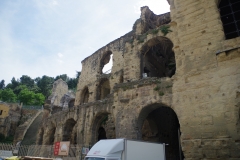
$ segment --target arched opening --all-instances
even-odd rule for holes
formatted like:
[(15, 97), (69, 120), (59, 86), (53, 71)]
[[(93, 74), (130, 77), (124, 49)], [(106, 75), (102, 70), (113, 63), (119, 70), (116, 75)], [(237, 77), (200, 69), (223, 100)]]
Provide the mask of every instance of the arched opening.
[(110, 83), (108, 79), (102, 79), (99, 84), (97, 91), (97, 100), (101, 100), (107, 97), (110, 93)]
[(226, 39), (231, 39), (240, 36), (240, 1), (234, 0), (220, 0), (219, 6), (219, 10), (221, 18), (223, 25), (225, 35)]
[(92, 129), (92, 144), (93, 144), (102, 139), (112, 139), (116, 138), (115, 129), (115, 125), (114, 120), (111, 114), (110, 114), (106, 112), (105, 113), (101, 113), (96, 116), (93, 122)]
[(44, 130), (42, 127), (39, 132), (39, 134), (37, 142), (38, 145), (42, 145), (43, 144), (43, 140)]
[(81, 104), (86, 103), (88, 103), (89, 97), (89, 91), (87, 86), (83, 91), (81, 97)]
[(102, 139), (107, 139), (106, 133), (105, 129), (101, 126), (100, 128), (99, 126), (98, 133), (98, 141)]
[(119, 81), (119, 83), (123, 83), (124, 80), (123, 75), (121, 75)]
[(68, 104), (68, 107), (69, 109), (73, 107), (74, 105), (75, 99), (71, 99)]
[(55, 136), (56, 127), (54, 126), (51, 128), (50, 128), (47, 135), (48, 135), (46, 142), (46, 145), (53, 145), (54, 144)]
[(75, 137), (75, 133), (73, 131), (74, 125), (75, 127), (76, 122), (75, 120), (71, 118), (72, 119), (68, 119), (65, 123), (63, 128), (63, 132), (62, 141), (70, 141), (71, 145), (72, 144), (76, 143), (74, 141)]
[(142, 62), (141, 60), (142, 68), (142, 76), (143, 78), (148, 77), (157, 77), (161, 78), (162, 77), (172, 77), (175, 73), (176, 68), (175, 57), (174, 53), (172, 49), (173, 48), (173, 44), (168, 38), (164, 37), (157, 37), (150, 40), (144, 45), (143, 46), (141, 50)]
[(113, 56), (111, 51), (106, 51), (108, 52), (105, 52), (102, 59), (100, 63), (100, 73), (103, 74), (107, 74), (111, 73), (111, 71), (113, 63), (113, 59), (112, 55)]
[(180, 142), (180, 125), (176, 114), (171, 108), (163, 106), (159, 104), (153, 104), (155, 105), (148, 106), (143, 109), (142, 110), (139, 116), (138, 121), (139, 133), (138, 138), (144, 141), (148, 141), (162, 143), (168, 144), (166, 146), (166, 158), (167, 160), (184, 158), (183, 157), (182, 150), (181, 151)]

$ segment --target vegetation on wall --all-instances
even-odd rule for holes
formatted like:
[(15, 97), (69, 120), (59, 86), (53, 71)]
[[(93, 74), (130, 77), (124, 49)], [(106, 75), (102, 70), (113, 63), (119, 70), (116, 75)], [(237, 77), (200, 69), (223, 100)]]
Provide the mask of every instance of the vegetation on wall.
[(59, 75), (54, 78), (55, 77), (50, 77), (45, 75), (41, 77), (38, 77), (34, 79), (26, 75), (21, 75), (23, 76), (16, 80), (14, 76), (12, 79), (10, 84), (5, 85), (5, 80), (1, 80), (0, 83), (0, 101), (9, 102), (21, 102), (25, 105), (42, 105), (47, 98), (51, 93), (52, 86), (54, 82), (55, 81), (61, 78), (62, 79), (67, 82), (68, 86), (70, 90), (76, 91), (76, 89), (79, 77), (81, 73), (82, 72), (77, 72), (75, 78), (70, 78), (65, 74)]
[(172, 30), (170, 30), (170, 26), (168, 25), (164, 25), (160, 27), (160, 31), (164, 34), (165, 37), (169, 32), (172, 32)]

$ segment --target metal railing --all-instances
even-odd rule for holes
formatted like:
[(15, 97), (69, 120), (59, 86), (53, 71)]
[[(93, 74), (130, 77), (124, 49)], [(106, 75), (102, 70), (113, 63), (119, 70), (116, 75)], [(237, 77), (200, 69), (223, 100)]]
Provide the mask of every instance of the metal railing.
[(23, 105), (22, 108), (23, 109), (28, 109), (39, 110), (43, 109), (43, 106), (27, 105)]
[[(78, 145), (70, 145), (69, 152), (68, 156), (54, 156), (54, 145), (23, 145), (17, 146), (12, 144), (0, 143), (0, 150), (8, 151), (12, 151), (13, 155), (18, 156), (25, 156), (42, 157), (61, 158), (67, 160), (76, 160), (83, 159), (85, 155), (83, 154), (82, 153), (82, 146)], [(1, 154), (0, 156), (1, 158)]]

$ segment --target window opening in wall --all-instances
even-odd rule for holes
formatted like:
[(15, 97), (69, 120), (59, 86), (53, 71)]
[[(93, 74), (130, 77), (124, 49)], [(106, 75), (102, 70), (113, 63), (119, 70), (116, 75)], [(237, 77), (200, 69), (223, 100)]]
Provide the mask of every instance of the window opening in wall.
[(97, 100), (100, 100), (106, 98), (110, 93), (110, 83), (108, 79), (103, 79), (100, 83), (98, 89), (97, 96)]
[(89, 92), (88, 88), (85, 88), (82, 93), (81, 103), (88, 103), (89, 97)]
[(221, 0), (219, 4), (219, 9), (223, 26), (226, 39), (231, 39), (240, 36), (240, 1), (238, 0)]
[(102, 70), (101, 72), (104, 74), (107, 74), (111, 73), (112, 68), (113, 64), (113, 56), (111, 51), (108, 51), (103, 58), (101, 62), (101, 66)]
[(120, 77), (119, 83), (123, 83), (124, 79), (122, 74)]
[(158, 78), (165, 77), (171, 77), (175, 74), (176, 66), (175, 61), (175, 57), (174, 53), (172, 49), (173, 47), (173, 43), (168, 39), (164, 37), (158, 37), (148, 41), (142, 48), (141, 53), (142, 51), (142, 67), (143, 65), (142, 72), (142, 76), (143, 78), (150, 77), (160, 77)]

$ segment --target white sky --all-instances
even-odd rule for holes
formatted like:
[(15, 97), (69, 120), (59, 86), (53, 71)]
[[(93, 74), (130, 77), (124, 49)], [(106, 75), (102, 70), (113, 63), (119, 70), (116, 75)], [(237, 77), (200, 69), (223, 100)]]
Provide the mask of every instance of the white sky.
[(0, 0), (0, 80), (4, 79), (6, 85), (11, 81), (12, 77), (18, 79), (23, 75), (27, 75), (32, 78), (41, 77), (44, 75), (54, 77), (61, 74), (66, 74), (70, 77), (75, 77), (77, 71), (81, 71), (81, 61), (88, 56), (94, 53), (95, 51), (132, 30), (133, 23), (140, 17), (140, 7), (147, 5), (156, 14), (160, 14), (169, 12), (169, 6), (166, 0), (84, 0)]

